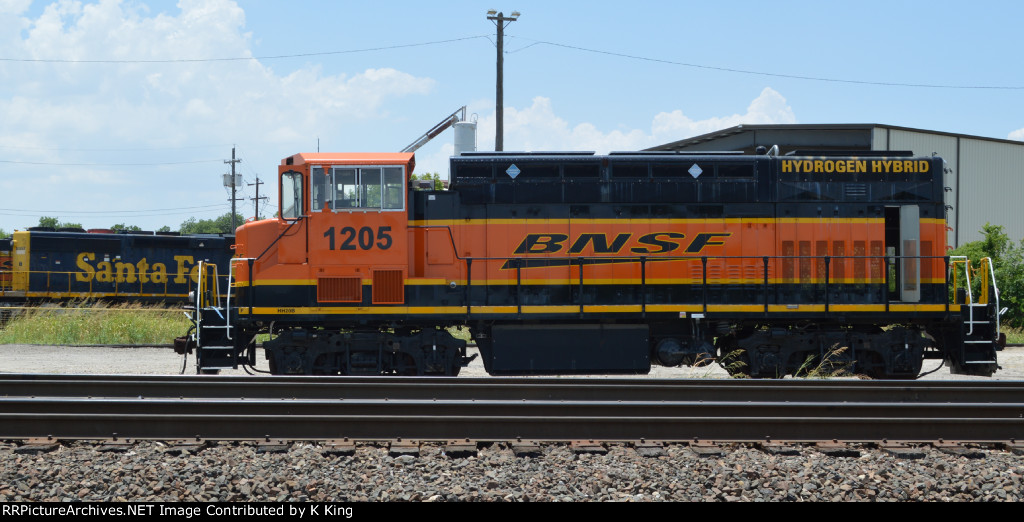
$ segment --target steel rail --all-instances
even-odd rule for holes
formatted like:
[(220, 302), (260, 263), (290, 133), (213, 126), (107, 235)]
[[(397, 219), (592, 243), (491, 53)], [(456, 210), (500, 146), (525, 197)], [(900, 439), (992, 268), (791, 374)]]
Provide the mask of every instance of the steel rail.
[(321, 377), (169, 376), (0, 374), (0, 396), (80, 397), (223, 398), (371, 399), (375, 398), (456, 400), (463, 399), (486, 400), (515, 399), (519, 400), (690, 401), (760, 401), (769, 397), (772, 401), (860, 402), (1015, 402), (1024, 397), (1024, 381), (880, 381), (799, 379), (761, 380), (708, 379), (702, 380), (535, 378)]
[[(946, 440), (997, 442), (1024, 440), (1024, 393), (1020, 384), (985, 382), (883, 384), (859, 381), (694, 381), (538, 379), (340, 379), (150, 378), (139, 376), (25, 376), (0, 378), (0, 438), (167, 439), (235, 440), (248, 439), (318, 440), (327, 439), (511, 440), (516, 438), (539, 440), (682, 440), (761, 441), (767, 439), (799, 441), (841, 440), (850, 442), (887, 440), (923, 441)], [(71, 396), (71, 385), (90, 382), (117, 389), (121, 396), (92, 393)], [(155, 383), (168, 392), (174, 384), (177, 395), (160, 397), (145, 385)], [(259, 397), (241, 395), (255, 384), (270, 388)], [(555, 393), (567, 396), (591, 394), (581, 398), (539, 399), (527, 397)], [(18, 384), (36, 383), (32, 394), (11, 393)], [(627, 400), (613, 395), (628, 390), (633, 394)], [(944, 396), (942, 400), (930, 399), (929, 393)], [(472, 394), (495, 395), (480, 400)]]
[(469, 415), (447, 416), (413, 415), (291, 415), (241, 414), (220, 416), (160, 414), (90, 414), (86, 417), (78, 413), (54, 414), (3, 414), (0, 437), (11, 439), (42, 437), (61, 439), (176, 439), (217, 440), (272, 439), (276, 440), (373, 439), (451, 440), (455, 439), (494, 440), (530, 439), (535, 440), (651, 440), (684, 441), (699, 439), (722, 441), (749, 441), (778, 440), (801, 441), (843, 440), (848, 442), (952, 440), (982, 442), (1018, 441), (1023, 429), (1020, 418), (987, 418), (975, 415), (969, 418), (920, 418), (803, 416), (797, 411), (793, 416), (703, 416), (675, 417), (662, 415), (615, 417), (605, 413), (598, 416), (523, 416)]

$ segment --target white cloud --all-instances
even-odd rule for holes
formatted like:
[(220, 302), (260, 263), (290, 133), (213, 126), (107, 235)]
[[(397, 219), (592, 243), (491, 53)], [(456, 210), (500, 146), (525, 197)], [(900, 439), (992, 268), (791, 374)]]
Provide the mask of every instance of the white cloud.
[[(638, 129), (602, 131), (593, 124), (584, 122), (573, 125), (556, 115), (550, 99), (538, 95), (530, 107), (523, 109), (507, 108), (505, 118), (505, 150), (591, 150), (601, 153), (617, 150), (637, 150), (741, 124), (796, 123), (796, 117), (783, 96), (767, 86), (747, 107), (746, 112), (694, 121), (680, 109), (656, 114), (653, 118), (649, 130)], [(481, 148), (493, 147), (493, 140), (495, 121), (493, 114), (480, 121)]]
[(1024, 128), (1010, 132), (1007, 139), (1013, 140), (1024, 141)]
[[(370, 69), (357, 74), (325, 75), (319, 67), (304, 67), (282, 76), (255, 60), (145, 64), (135, 63), (90, 63), (22, 64), (16, 69), (25, 79), (17, 79), (12, 70), (6, 79), (18, 96), (0, 100), (0, 108), (8, 117), (4, 131), (16, 129), (23, 133), (96, 133), (131, 142), (176, 142), (245, 137), (260, 128), (273, 129), (276, 136), (310, 135), (336, 126), (339, 118), (369, 118), (388, 98), (429, 93), (435, 82), (388, 68)], [(162, 60), (251, 56), (249, 34), (244, 32), (245, 13), (231, 0), (181, 0), (181, 14), (148, 17), (118, 0), (102, 0), (96, 5), (65, 0), (47, 6), (37, 20), (32, 20), (21, 50), (5, 49), (7, 55), (27, 55), (37, 59), (89, 60)]]
[[(235, 142), (255, 157), (246, 158), (243, 172), (271, 175), (278, 159), (300, 147), (311, 150), (318, 136), (333, 142), (348, 142), (393, 99), (430, 93), (436, 82), (388, 67), (326, 73), (320, 66), (273, 62), (279, 71), (255, 59), (199, 62), (165, 62), (169, 60), (252, 57), (252, 35), (246, 31), (245, 11), (234, 0), (178, 0), (177, 9), (153, 15), (145, 4), (124, 0), (100, 0), (94, 4), (73, 0), (56, 0), (32, 18), (27, 15), (28, 1), (0, 0), (0, 56), (53, 60), (164, 60), (158, 63), (80, 63), (0, 62), (0, 81), (5, 86), (0, 97), (0, 146), (6, 160), (25, 162), (104, 164), (71, 168), (0, 165), (6, 193), (22, 194), (25, 208), (65, 208), (72, 211), (94, 210), (98, 204), (121, 210), (186, 206), (211, 186), (220, 192), (219, 176), (224, 165), (218, 160), (179, 170), (162, 166), (117, 167), (112, 163), (154, 163), (223, 158)], [(0, 222), (0, 228), (9, 229), (33, 225), (36, 218), (24, 217), (18, 222)], [(189, 216), (158, 217), (159, 224), (175, 226)], [(225, 200), (215, 193), (213, 204)], [(61, 181), (50, 185), (51, 176)]]
[(33, 0), (0, 0), (0, 14), (12, 14), (17, 15), (23, 13), (30, 5)]
[[(506, 107), (504, 125), (504, 150), (549, 151), (555, 150), (590, 151), (602, 154), (612, 151), (640, 150), (741, 124), (784, 124), (797, 122), (795, 114), (782, 95), (767, 86), (747, 107), (746, 112), (700, 120), (689, 119), (681, 109), (655, 114), (648, 130), (635, 129), (603, 131), (593, 124), (585, 122), (572, 125), (555, 113), (551, 99), (541, 96), (535, 97), (531, 106), (523, 109)], [(433, 152), (421, 152), (418, 156), (418, 172), (439, 172), (446, 176), (448, 169), (448, 159), (454, 147), (448, 144)], [(493, 150), (496, 120), (491, 106), (491, 113), (478, 121), (478, 150)]]
[[(6, 194), (17, 194), (22, 208), (79, 211), (145, 209), (226, 203), (219, 180), (230, 143), (237, 143), (244, 161), (240, 168), (250, 179), (256, 171), (267, 182), (281, 157), (300, 150), (313, 150), (319, 137), (325, 150), (354, 150), (373, 142), (365, 135), (390, 135), (378, 124), (395, 100), (429, 94), (436, 81), (389, 67), (327, 71), (319, 65), (297, 65), (292, 61), (262, 62), (250, 59), (212, 62), (88, 63), (0, 62), (0, 148), (5, 160), (24, 163), (0, 163), (0, 188)], [(247, 31), (245, 11), (233, 0), (179, 0), (177, 7), (153, 15), (145, 4), (132, 0), (56, 0), (29, 15), (29, 0), (0, 0), (0, 56), (53, 60), (176, 60), (253, 56), (253, 35)], [(797, 120), (782, 95), (767, 87), (743, 110), (738, 102), (735, 114), (697, 120), (686, 115), (687, 107), (652, 115), (649, 128), (605, 128), (590, 122), (570, 122), (557, 114), (557, 104), (573, 102), (537, 96), (529, 107), (507, 108), (505, 123), (506, 150), (635, 150), (742, 123), (789, 123)], [(418, 172), (446, 172), (451, 145), (438, 143), (420, 150)], [(485, 116), (479, 121), (479, 149), (493, 148), (494, 108), (486, 97), (470, 106)], [(0, 218), (0, 227), (7, 230), (33, 225), (38, 218), (28, 214)], [(154, 216), (146, 227), (175, 226), (189, 215)], [(202, 159), (214, 161), (178, 167), (160, 165), (110, 166), (114, 163), (159, 163)], [(93, 222), (70, 215), (60, 217), (103, 228), (126, 218), (101, 218)], [(31, 166), (26, 162), (87, 164), (75, 167)], [(213, 210), (199, 218), (214, 217), (224, 211)], [(274, 183), (264, 186), (273, 198)]]

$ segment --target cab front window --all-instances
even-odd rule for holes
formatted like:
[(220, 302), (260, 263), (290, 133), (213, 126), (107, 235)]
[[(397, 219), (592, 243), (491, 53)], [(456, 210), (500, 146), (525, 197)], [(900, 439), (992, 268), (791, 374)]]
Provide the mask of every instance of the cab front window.
[(403, 201), (406, 187), (404, 169), (400, 167), (385, 167), (383, 170), (383, 209), (400, 210), (403, 208)]
[(311, 168), (311, 191), (312, 193), (311, 212), (319, 212), (330, 207), (334, 199), (332, 192), (332, 184), (328, 172), (321, 166), (315, 166)]
[(336, 166), (330, 168), (329, 175), (315, 167), (312, 171), (314, 180), (330, 177), (329, 187), (319, 189), (314, 185), (314, 200), (315, 210), (320, 210), (324, 203), (320, 202), (317, 194), (323, 192), (327, 207), (337, 212), (342, 211), (403, 210), (406, 185), (405, 180), (405, 172), (403, 167), (344, 167)]

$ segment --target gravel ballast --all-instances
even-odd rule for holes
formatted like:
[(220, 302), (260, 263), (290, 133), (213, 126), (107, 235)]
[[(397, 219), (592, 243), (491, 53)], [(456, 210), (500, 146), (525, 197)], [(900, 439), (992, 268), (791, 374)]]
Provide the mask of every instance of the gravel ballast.
[(576, 454), (566, 445), (546, 445), (537, 457), (518, 457), (500, 442), (482, 449), (476, 457), (449, 458), (440, 445), (424, 445), (419, 456), (390, 456), (385, 446), (361, 445), (351, 457), (325, 454), (317, 444), (295, 443), (285, 452), (260, 452), (253, 443), (223, 443), (179, 454), (156, 442), (140, 442), (123, 451), (104, 451), (92, 444), (77, 442), (45, 454), (17, 454), (10, 448), (0, 450), (0, 502), (27, 501), (484, 501), (826, 501), (875, 500), (914, 501), (1021, 501), (1023, 458), (1005, 451), (985, 451), (980, 459), (951, 455), (929, 447), (921, 448), (922, 458), (904, 459), (878, 449), (861, 449), (858, 457), (830, 457), (811, 447), (800, 448), (798, 455), (777, 455), (746, 446), (726, 446), (721, 456), (700, 456), (684, 445), (669, 446), (662, 457), (644, 457), (626, 445), (613, 445), (606, 454)]
[[(68, 442), (37, 453), (11, 441), (0, 444), (0, 502), (35, 501), (662, 501), (845, 501), (870, 500), (915, 501), (1022, 501), (1024, 458), (1005, 448), (983, 448), (970, 452), (947, 452), (929, 445), (903, 453), (860, 444), (840, 457), (813, 446), (797, 446), (794, 451), (776, 452), (749, 445), (723, 445), (720, 452), (698, 452), (684, 444), (669, 445), (658, 456), (644, 456), (627, 444), (611, 444), (606, 453), (577, 453), (567, 444), (545, 444), (532, 456), (517, 456), (506, 443), (485, 444), (475, 456), (451, 457), (439, 443), (424, 443), (419, 455), (392, 456), (384, 444), (360, 444), (351, 455), (327, 452), (321, 443), (295, 442), (275, 453), (250, 442), (221, 442), (184, 449), (149, 440), (112, 448), (89, 442)], [(177, 374), (182, 360), (167, 348), (82, 348), (0, 345), (0, 371), (7, 373), (102, 373)], [(999, 355), (1004, 368), (995, 377), (1004, 381), (1024, 378), (1024, 348), (1010, 348)], [(657, 370), (655, 377), (722, 377), (714, 368)], [(959, 379), (943, 367), (927, 379)], [(467, 375), (483, 373), (471, 367)], [(194, 373), (190, 358), (187, 373)]]

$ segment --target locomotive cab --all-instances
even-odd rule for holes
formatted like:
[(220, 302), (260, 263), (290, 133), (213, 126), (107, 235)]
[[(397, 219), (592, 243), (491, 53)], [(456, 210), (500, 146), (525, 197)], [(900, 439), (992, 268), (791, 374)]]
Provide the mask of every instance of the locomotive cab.
[[(253, 260), (251, 276), (256, 280), (287, 280), (301, 283), (285, 299), (292, 304), (305, 307), (311, 303), (364, 303), (364, 294), (369, 297), (365, 304), (398, 304), (403, 302), (408, 259), (405, 237), (407, 226), (406, 212), (407, 180), (415, 165), (412, 153), (380, 154), (295, 154), (284, 160), (279, 168), (280, 192), (280, 212), (277, 219), (247, 224), (239, 229), (237, 253), (240, 258)], [(250, 276), (247, 266), (239, 262), (238, 281), (243, 287)]]
[(238, 325), (250, 333), (273, 321), (276, 337), (263, 345), (275, 373), (456, 374), (465, 356), (465, 342), (456, 340), (445, 331), (408, 323), (400, 319), (406, 312), (406, 290), (409, 280), (408, 181), (415, 166), (413, 153), (378, 153), (356, 154), (304, 153), (286, 158), (279, 167), (280, 211), (277, 219), (246, 224), (239, 229), (235, 260)]

